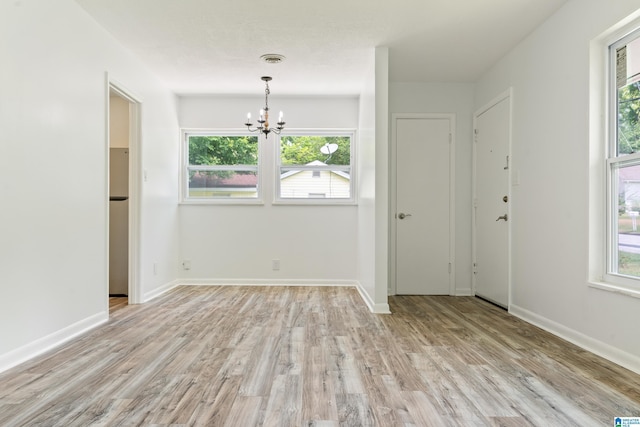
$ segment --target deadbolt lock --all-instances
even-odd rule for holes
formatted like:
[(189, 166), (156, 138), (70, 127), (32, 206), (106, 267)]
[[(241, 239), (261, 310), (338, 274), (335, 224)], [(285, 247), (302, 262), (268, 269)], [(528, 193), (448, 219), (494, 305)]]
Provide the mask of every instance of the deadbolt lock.
[(505, 195), (502, 199), (504, 203), (507, 203), (508, 201), (508, 196)]

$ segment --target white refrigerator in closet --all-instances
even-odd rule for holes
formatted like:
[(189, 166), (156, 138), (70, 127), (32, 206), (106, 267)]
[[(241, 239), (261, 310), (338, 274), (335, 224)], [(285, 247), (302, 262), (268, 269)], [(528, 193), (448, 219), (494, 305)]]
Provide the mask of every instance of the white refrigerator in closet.
[(128, 295), (128, 251), (129, 229), (128, 225), (129, 213), (129, 198), (128, 194), (129, 188), (129, 148), (110, 148), (110, 163), (109, 178), (110, 184), (109, 245), (109, 296), (121, 296)]

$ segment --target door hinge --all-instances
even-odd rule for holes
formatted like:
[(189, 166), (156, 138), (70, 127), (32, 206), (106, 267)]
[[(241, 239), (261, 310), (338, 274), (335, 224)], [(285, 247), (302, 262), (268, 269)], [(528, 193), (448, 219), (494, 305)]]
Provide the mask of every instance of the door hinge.
[(472, 270), (473, 274), (477, 274), (477, 263), (473, 263), (473, 267)]
[(449, 143), (452, 143), (452, 135), (453, 134), (449, 133)]
[(452, 263), (449, 263), (448, 265), (448, 269), (449, 275), (452, 271)]

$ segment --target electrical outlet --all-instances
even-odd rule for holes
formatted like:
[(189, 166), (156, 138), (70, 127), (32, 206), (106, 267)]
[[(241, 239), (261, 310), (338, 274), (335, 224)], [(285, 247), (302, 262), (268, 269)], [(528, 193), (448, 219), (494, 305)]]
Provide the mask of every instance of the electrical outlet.
[(153, 272), (154, 276), (157, 275), (158, 265), (155, 261), (153, 264)]
[(272, 260), (272, 269), (273, 271), (277, 271), (280, 270), (280, 260), (279, 260), (275, 259), (277, 260)]

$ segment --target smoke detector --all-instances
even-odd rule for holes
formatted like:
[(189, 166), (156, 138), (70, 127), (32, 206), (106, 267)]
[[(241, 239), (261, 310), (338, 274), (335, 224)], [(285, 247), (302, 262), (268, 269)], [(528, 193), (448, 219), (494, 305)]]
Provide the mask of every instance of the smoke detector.
[(284, 55), (276, 54), (264, 54), (259, 58), (263, 61), (269, 64), (276, 64), (280, 63), (284, 61), (285, 57)]

